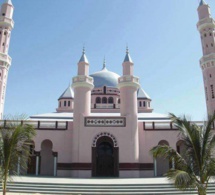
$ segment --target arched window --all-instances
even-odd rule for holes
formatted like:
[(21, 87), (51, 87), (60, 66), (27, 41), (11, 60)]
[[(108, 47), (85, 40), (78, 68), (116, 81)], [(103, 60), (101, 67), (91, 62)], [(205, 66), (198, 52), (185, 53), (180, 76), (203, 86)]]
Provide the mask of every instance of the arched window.
[(142, 103), (143, 102), (139, 101), (139, 107), (142, 107)]
[(99, 97), (96, 98), (96, 103), (101, 103), (101, 98)]
[(143, 103), (144, 108), (146, 105), (144, 100)]
[(59, 103), (59, 107), (61, 107), (61, 100)]
[(148, 102), (148, 107), (150, 107), (150, 102)]
[(68, 101), (68, 107), (70, 107), (70, 101)]
[(111, 104), (113, 104), (113, 97), (109, 97), (108, 99), (108, 103)]
[(118, 104), (120, 104), (120, 99), (118, 99)]
[(105, 103), (106, 105), (107, 101), (107, 98), (105, 97), (102, 98), (102, 103), (104, 104)]
[(64, 101), (64, 106), (66, 106), (66, 101)]

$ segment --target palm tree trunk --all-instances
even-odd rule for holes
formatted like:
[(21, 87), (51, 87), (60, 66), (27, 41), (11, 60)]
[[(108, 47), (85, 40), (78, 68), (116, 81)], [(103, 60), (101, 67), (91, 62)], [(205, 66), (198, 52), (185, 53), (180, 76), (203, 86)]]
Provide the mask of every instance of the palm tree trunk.
[(6, 195), (7, 185), (8, 171), (8, 169), (6, 169), (5, 174), (3, 178), (3, 195)]
[(202, 188), (198, 188), (198, 195), (206, 195), (206, 188), (204, 187)]
[(7, 183), (7, 179), (6, 177), (3, 181), (3, 195), (6, 195)]

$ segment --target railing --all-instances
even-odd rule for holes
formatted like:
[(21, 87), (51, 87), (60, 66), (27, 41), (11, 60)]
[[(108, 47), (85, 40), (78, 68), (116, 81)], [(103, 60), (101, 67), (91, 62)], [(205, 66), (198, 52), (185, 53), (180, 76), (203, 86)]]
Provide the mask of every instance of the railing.
[(0, 23), (3, 22), (8, 24), (11, 25), (12, 29), (14, 26), (14, 21), (11, 19), (4, 16), (0, 16)]
[(73, 83), (80, 82), (86, 82), (93, 83), (93, 78), (88, 76), (82, 75), (78, 75), (80, 76), (73, 77)]
[(20, 120), (0, 120), (0, 126), (6, 128), (11, 127), (9, 126), (23, 125), (27, 124), (32, 125), (35, 129), (40, 130), (67, 130), (68, 128), (68, 122), (66, 121), (34, 121), (28, 120), (24, 121)]
[(11, 64), (11, 58), (7, 55), (3, 53), (0, 53), (0, 58), (1, 60), (6, 62), (10, 64)]
[[(178, 129), (174, 124), (173, 122), (143, 122), (143, 129), (147, 131), (154, 130), (162, 130), (160, 131), (164, 130), (162, 131), (169, 130), (178, 130)], [(199, 126), (203, 126), (204, 124), (204, 122), (202, 121), (191, 121), (191, 124), (195, 124)], [(214, 123), (211, 128), (214, 129)]]
[(215, 58), (215, 54), (211, 54), (204, 56), (200, 59), (200, 61), (201, 65), (202, 64), (206, 62), (207, 61), (213, 61)]
[(177, 129), (173, 124), (172, 122), (143, 122), (143, 129), (146, 130), (177, 130)]
[(118, 79), (119, 83), (124, 82), (132, 82), (139, 83), (139, 79), (140, 78), (129, 75), (126, 75), (124, 76), (123, 76)]
[(114, 104), (96, 104), (96, 108), (99, 109), (113, 109), (114, 108)]
[(201, 25), (210, 23), (214, 24), (215, 23), (213, 19), (214, 18), (205, 18), (201, 20), (197, 23), (197, 28), (200, 29)]

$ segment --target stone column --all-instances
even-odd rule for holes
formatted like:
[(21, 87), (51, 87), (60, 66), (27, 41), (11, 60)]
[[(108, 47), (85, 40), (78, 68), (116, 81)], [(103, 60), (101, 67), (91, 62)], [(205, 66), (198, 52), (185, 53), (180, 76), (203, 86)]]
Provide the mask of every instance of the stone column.
[(36, 152), (35, 150), (36, 160), (36, 174), (34, 175), (38, 176), (39, 174), (39, 164), (40, 152)]
[(173, 156), (172, 161), (172, 169), (175, 169), (175, 158)]
[(157, 174), (157, 160), (158, 159), (154, 158), (154, 175), (156, 178)]
[(58, 153), (57, 152), (53, 152), (54, 160), (54, 171), (53, 175), (56, 176), (57, 176), (57, 159)]
[(17, 175), (20, 175), (20, 157), (18, 157), (17, 170)]

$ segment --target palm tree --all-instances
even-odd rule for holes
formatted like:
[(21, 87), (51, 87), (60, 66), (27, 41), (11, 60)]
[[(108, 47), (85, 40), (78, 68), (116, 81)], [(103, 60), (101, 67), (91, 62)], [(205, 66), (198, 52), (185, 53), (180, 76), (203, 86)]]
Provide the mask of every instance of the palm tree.
[(174, 162), (175, 168), (170, 169), (165, 175), (169, 180), (173, 181), (176, 188), (183, 190), (197, 188), (199, 195), (206, 195), (207, 186), (211, 177), (215, 176), (215, 158), (214, 154), (215, 150), (215, 135), (212, 131), (212, 127), (215, 119), (215, 114), (209, 118), (208, 122), (204, 122), (203, 126), (199, 126), (187, 120), (186, 117), (181, 118), (177, 117), (173, 114), (169, 114), (173, 122), (178, 129), (180, 138), (184, 142), (185, 148), (184, 153), (180, 154), (175, 150), (169, 146), (165, 145), (159, 145), (152, 148), (150, 152), (151, 152), (154, 158), (159, 157), (163, 157), (170, 160)]
[(2, 180), (3, 190), (3, 195), (7, 194), (6, 193), (7, 187), (7, 182), (9, 178), (10, 175), (16, 175), (17, 173), (17, 164), (19, 163), (21, 171), (22, 170), (26, 170), (27, 166), (27, 162), (29, 157), (29, 146), (30, 142), (29, 142), (36, 134), (34, 129), (31, 125), (20, 123), (21, 122), (17, 120), (15, 121), (7, 121), (6, 125), (0, 126), (0, 138), (1, 136), (0, 145), (0, 165), (1, 163), (0, 169), (0, 175)]

